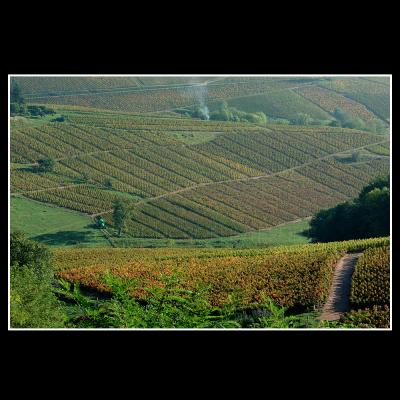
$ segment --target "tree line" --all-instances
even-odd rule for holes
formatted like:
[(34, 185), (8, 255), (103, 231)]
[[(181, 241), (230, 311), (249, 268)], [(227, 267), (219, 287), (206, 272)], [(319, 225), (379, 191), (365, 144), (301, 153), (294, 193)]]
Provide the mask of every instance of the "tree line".
[(320, 210), (310, 221), (310, 228), (303, 233), (312, 239), (313, 242), (323, 242), (338, 241), (386, 236), (390, 235), (390, 181), (388, 176), (377, 178), (362, 189), (358, 197), (351, 201), (344, 202), (332, 208)]

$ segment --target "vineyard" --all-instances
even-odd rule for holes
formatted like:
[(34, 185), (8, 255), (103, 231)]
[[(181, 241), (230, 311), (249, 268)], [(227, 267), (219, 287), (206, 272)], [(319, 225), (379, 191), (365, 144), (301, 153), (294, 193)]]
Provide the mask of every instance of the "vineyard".
[(367, 109), (364, 105), (359, 103), (340, 94), (321, 87), (314, 86), (312, 87), (306, 87), (297, 89), (298, 93), (314, 103), (317, 104), (323, 109), (330, 113), (334, 112), (336, 108), (340, 108), (347, 112), (354, 117), (364, 119), (362, 120), (370, 121), (376, 118), (375, 114)]
[(380, 83), (375, 83), (369, 80), (363, 79), (348, 79), (346, 80), (336, 80), (326, 83), (320, 85), (328, 89), (339, 93), (359, 103), (364, 105), (376, 115), (385, 120), (388, 120), (390, 116), (390, 86)]
[[(192, 289), (201, 282), (212, 287), (209, 300), (215, 305), (222, 305), (228, 301), (229, 295), (237, 291), (241, 293), (241, 303), (248, 306), (257, 301), (264, 294), (274, 299), (277, 304), (291, 308), (301, 308), (305, 309), (315, 306), (319, 306), (326, 300), (331, 283), (333, 268), (340, 255), (347, 251), (360, 251), (378, 248), (389, 243), (389, 237), (363, 240), (310, 245), (290, 246), (248, 250), (186, 249), (85, 249), (57, 250), (54, 254), (58, 277), (96, 290), (108, 292), (108, 288), (103, 279), (107, 272), (124, 279), (138, 279), (142, 288), (151, 285), (162, 285), (162, 276), (177, 273), (182, 277), (181, 283), (183, 288)], [(139, 297), (143, 294), (142, 290), (131, 294)]]
[(55, 106), (68, 106), (76, 109), (80, 107), (95, 110), (112, 110), (120, 112), (139, 113), (169, 112), (177, 108), (190, 106), (198, 103), (200, 97), (204, 98), (211, 110), (217, 107), (220, 101), (225, 100), (233, 107), (249, 112), (263, 111), (268, 117), (290, 119), (294, 119), (299, 113), (306, 114), (315, 120), (328, 121), (332, 119), (332, 114), (336, 108), (341, 108), (352, 116), (370, 122), (379, 119), (388, 122), (390, 110), (390, 88), (388, 78), (374, 77), (325, 78), (317, 77), (302, 78), (286, 77), (149, 77), (137, 77), (16, 77), (23, 92), (30, 102)]
[[(127, 227), (128, 236), (135, 238), (206, 239), (265, 229), (310, 216), (320, 209), (334, 205), (357, 195), (358, 191), (374, 177), (389, 173), (389, 159), (381, 156), (388, 148), (389, 141), (380, 135), (344, 128), (271, 125), (261, 127), (253, 124), (189, 119), (160, 116), (129, 115), (122, 113), (101, 113), (67, 110), (64, 123), (55, 122), (39, 125), (19, 121), (11, 126), (11, 163), (34, 164), (41, 158), (50, 157), (57, 161), (53, 172), (37, 173), (34, 166), (13, 169), (11, 173), (11, 192), (15, 195), (89, 214), (102, 214), (108, 224), (112, 225), (110, 210), (115, 200), (123, 198), (131, 203), (133, 210), (132, 218)], [(334, 155), (365, 148), (370, 150), (370, 157), (364, 161), (343, 164)]]
[(390, 301), (390, 250), (388, 246), (372, 248), (365, 251), (358, 261), (355, 272), (352, 279), (352, 290), (350, 299), (354, 308), (360, 308), (371, 307), (375, 305), (382, 306), (389, 305)]
[[(382, 76), (308, 76), (11, 76), (9, 113), (10, 261), (10, 326), (22, 327), (125, 328), (183, 327), (302, 328), (390, 328), (390, 238), (385, 223), (390, 198), (391, 140), (391, 77)], [(322, 315), (333, 298), (345, 306), (334, 319)], [(322, 243), (349, 238), (367, 239)], [(330, 237), (320, 234), (325, 225)]]

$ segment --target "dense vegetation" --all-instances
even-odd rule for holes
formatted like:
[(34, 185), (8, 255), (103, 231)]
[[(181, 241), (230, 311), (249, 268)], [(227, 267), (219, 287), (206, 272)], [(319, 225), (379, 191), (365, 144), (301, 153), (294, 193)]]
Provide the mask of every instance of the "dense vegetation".
[(213, 304), (220, 305), (227, 301), (229, 293), (235, 288), (243, 293), (243, 304), (249, 304), (258, 299), (261, 290), (265, 290), (267, 295), (275, 300), (282, 306), (308, 306), (320, 303), (325, 297), (329, 288), (332, 264), (343, 251), (358, 251), (388, 243), (388, 238), (373, 239), (323, 244), (274, 247), (270, 248), (237, 250), (231, 249), (75, 249), (56, 250), (55, 263), (59, 277), (72, 281), (97, 290), (109, 290), (102, 277), (109, 272), (113, 275), (126, 278), (137, 279), (145, 285), (159, 284), (159, 277), (176, 271), (182, 273), (181, 283), (188, 289), (193, 288), (200, 282), (211, 284), (214, 289), (210, 294)]
[(11, 315), (10, 324), (12, 328), (55, 328), (64, 326), (65, 316), (59, 302), (53, 293), (54, 275), (52, 267), (51, 253), (43, 246), (33, 241), (27, 239), (23, 233), (19, 232), (12, 232), (10, 239), (10, 311)]
[[(332, 266), (343, 251), (358, 251), (388, 244), (388, 238), (334, 243), (246, 250), (167, 249), (163, 250), (115, 249), (57, 250), (54, 255), (53, 268), (51, 255), (44, 247), (28, 240), (20, 233), (12, 234), (11, 260), (11, 327), (123, 327), (226, 328), (250, 327), (255, 328), (304, 327), (324, 327), (314, 319), (316, 315), (305, 318), (292, 312), (312, 311), (314, 306), (320, 306), (326, 298), (332, 277)], [(87, 292), (88, 288), (106, 291), (107, 296)], [(58, 278), (56, 283), (53, 278), (54, 269)], [(98, 259), (104, 264), (99, 266)]]
[(318, 212), (313, 218), (310, 223), (310, 228), (306, 234), (315, 241), (327, 242), (337, 240), (343, 240), (383, 236), (389, 234), (390, 230), (390, 183), (389, 176), (383, 177), (378, 178), (364, 187), (357, 198), (352, 201), (342, 203), (330, 209), (324, 209)]
[(389, 247), (374, 248), (367, 249), (363, 255), (358, 260), (355, 271), (352, 278), (352, 287), (350, 300), (354, 308), (360, 308), (389, 305), (390, 301), (390, 256)]

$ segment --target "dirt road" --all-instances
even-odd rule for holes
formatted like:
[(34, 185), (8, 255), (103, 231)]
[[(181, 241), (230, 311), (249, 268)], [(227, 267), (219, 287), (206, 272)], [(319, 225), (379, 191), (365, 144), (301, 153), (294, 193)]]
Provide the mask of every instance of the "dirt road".
[(320, 320), (334, 321), (339, 319), (342, 314), (350, 310), (350, 301), (349, 303), (351, 284), (351, 279), (357, 260), (362, 253), (353, 253), (351, 254), (347, 254), (339, 260), (335, 268), (333, 279), (333, 281), (328, 299), (323, 308), (322, 313), (318, 318)]

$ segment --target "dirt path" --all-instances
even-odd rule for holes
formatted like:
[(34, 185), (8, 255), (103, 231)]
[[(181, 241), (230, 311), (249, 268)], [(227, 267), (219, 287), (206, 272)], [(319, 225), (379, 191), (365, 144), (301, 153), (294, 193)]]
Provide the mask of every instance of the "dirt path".
[(320, 320), (325, 320), (329, 321), (338, 320), (343, 313), (350, 310), (350, 305), (349, 301), (351, 285), (351, 279), (357, 260), (362, 253), (353, 253), (351, 254), (347, 254), (338, 261), (334, 272), (333, 281), (328, 299), (323, 308), (322, 313), (318, 318)]

